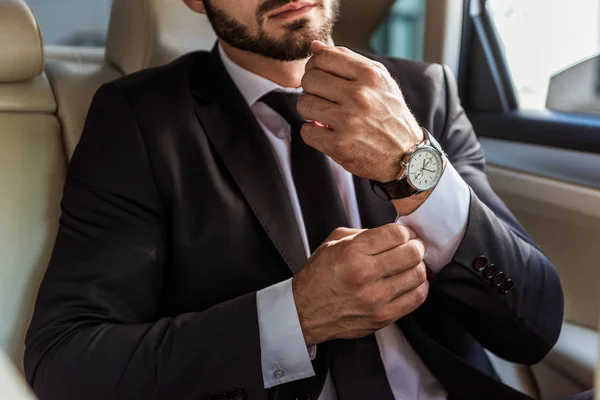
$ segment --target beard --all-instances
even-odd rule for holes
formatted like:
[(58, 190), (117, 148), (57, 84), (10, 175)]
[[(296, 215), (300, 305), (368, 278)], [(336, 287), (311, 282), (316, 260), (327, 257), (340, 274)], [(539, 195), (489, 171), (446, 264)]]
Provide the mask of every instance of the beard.
[[(268, 0), (258, 7), (257, 12), (258, 31), (254, 36), (249, 32), (248, 28), (222, 10), (218, 9), (208, 0), (204, 0), (205, 9), (210, 22), (218, 37), (225, 42), (233, 47), (279, 61), (294, 61), (307, 58), (312, 55), (311, 44), (314, 40), (327, 41), (331, 35), (334, 26), (339, 16), (340, 0), (331, 0), (331, 15), (316, 31), (309, 28), (310, 20), (306, 18), (300, 19), (284, 26), (285, 34), (280, 38), (274, 38), (264, 31), (265, 15), (269, 12), (290, 3), (290, 0)], [(325, 5), (325, 0), (318, 0), (317, 5), (323, 9)]]

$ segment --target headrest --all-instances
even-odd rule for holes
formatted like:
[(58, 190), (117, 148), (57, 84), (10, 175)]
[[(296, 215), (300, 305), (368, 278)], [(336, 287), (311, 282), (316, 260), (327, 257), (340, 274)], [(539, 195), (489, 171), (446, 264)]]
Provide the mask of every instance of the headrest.
[(341, 13), (340, 18), (334, 29), (333, 38), (336, 44), (367, 51), (371, 50), (370, 40), (372, 36), (381, 25), (381, 24), (390, 13), (390, 8), (396, 4), (400, 7), (406, 3), (412, 4), (414, 2), (407, 2), (391, 0), (368, 0), (368, 7), (365, 6), (365, 2), (353, 0), (341, 0)]
[(106, 59), (113, 64), (124, 73), (128, 74), (142, 69), (167, 63), (188, 52), (198, 50), (209, 50), (215, 43), (216, 37), (206, 17), (190, 10), (182, 0), (113, 0), (106, 50)]
[(24, 0), (0, 0), (0, 82), (14, 82), (30, 79), (41, 74), (43, 70), (43, 42), (37, 21), (33, 13)]

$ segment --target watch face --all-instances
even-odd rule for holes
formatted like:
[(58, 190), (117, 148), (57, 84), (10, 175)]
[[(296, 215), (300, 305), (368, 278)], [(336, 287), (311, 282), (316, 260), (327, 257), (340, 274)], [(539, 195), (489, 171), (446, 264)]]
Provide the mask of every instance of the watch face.
[(423, 148), (416, 151), (409, 162), (408, 169), (408, 180), (415, 188), (421, 191), (425, 191), (434, 187), (440, 180), (443, 170), (443, 161), (440, 155), (435, 150), (428, 148)]

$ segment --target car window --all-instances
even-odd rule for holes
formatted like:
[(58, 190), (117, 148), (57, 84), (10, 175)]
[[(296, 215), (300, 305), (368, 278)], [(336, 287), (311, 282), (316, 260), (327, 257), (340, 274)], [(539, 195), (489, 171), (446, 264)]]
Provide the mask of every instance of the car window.
[[(521, 108), (538, 109), (546, 108), (551, 79), (565, 70), (600, 53), (600, 2), (596, 0), (577, 0), (561, 1), (539, 0), (487, 0), (487, 6), (503, 46)], [(597, 72), (592, 77), (589, 73), (576, 79), (587, 79), (583, 87), (596, 92), (598, 76)], [(577, 109), (577, 104), (571, 104), (569, 110), (586, 112), (583, 108)], [(571, 93), (575, 88), (570, 84)], [(556, 93), (563, 96), (569, 93)]]
[(387, 18), (374, 35), (371, 41), (371, 46), (375, 52), (393, 57), (404, 58), (421, 61), (423, 57), (425, 29), (426, 0), (397, 0), (392, 7)]
[(39, 22), (45, 44), (54, 45), (86, 46), (99, 47), (104, 47), (111, 6), (111, 0), (26, 0), (31, 7)]

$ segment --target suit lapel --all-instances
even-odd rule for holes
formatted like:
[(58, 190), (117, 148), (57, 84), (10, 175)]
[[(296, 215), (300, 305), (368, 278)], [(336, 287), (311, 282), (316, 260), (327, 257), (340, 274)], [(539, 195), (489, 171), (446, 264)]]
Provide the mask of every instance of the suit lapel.
[(300, 272), (306, 260), (306, 255), (287, 189), (271, 146), (262, 129), (236, 86), (227, 73), (215, 48), (211, 53), (208, 60), (204, 57), (202, 65), (198, 65), (196, 77), (192, 84), (194, 93), (201, 102), (196, 112), (202, 126), (210, 142), (230, 173), (256, 217), (293, 273)]

